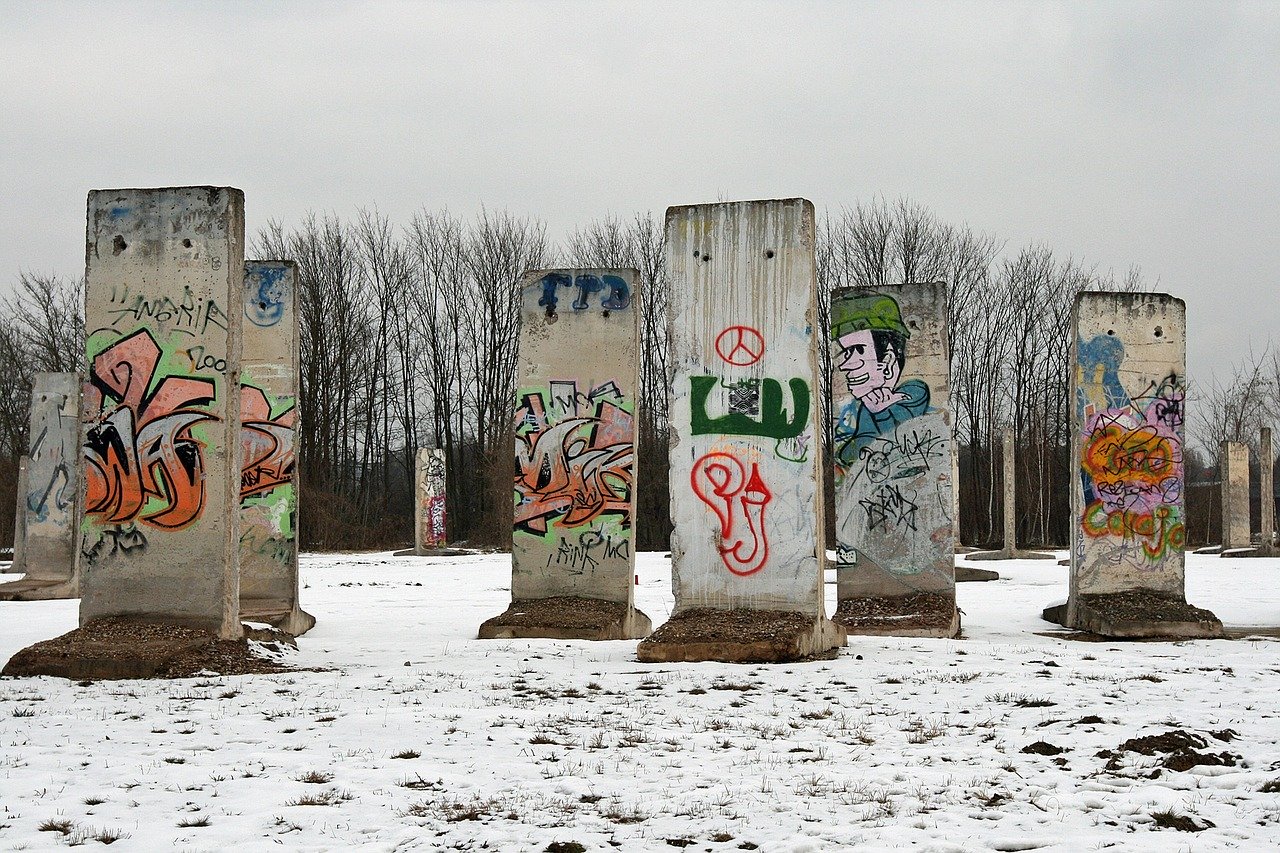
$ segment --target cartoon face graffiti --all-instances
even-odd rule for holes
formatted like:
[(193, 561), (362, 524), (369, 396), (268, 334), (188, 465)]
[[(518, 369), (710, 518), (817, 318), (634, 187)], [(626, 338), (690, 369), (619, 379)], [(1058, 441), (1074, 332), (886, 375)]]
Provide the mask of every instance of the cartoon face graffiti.
[(839, 463), (846, 466), (856, 461), (859, 452), (878, 436), (892, 432), (896, 426), (929, 411), (929, 387), (918, 379), (901, 380), (910, 333), (903, 321), (897, 302), (891, 296), (877, 293), (857, 293), (838, 300), (832, 307), (832, 337), (841, 348), (836, 365), (844, 373), (847, 387), (853, 399), (838, 413), (835, 426), (836, 452)]

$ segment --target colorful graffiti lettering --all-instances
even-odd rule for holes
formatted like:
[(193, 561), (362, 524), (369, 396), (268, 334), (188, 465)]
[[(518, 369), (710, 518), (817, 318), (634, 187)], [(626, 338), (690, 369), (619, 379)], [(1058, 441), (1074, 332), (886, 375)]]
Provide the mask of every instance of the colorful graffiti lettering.
[(545, 396), (540, 390), (524, 393), (516, 413), (515, 506), (515, 529), (540, 535), (547, 534), (551, 523), (558, 527), (579, 527), (607, 515), (617, 518), (624, 528), (630, 527), (634, 460), (632, 415), (626, 409), (616, 382), (604, 383), (581, 395), (575, 383), (551, 382), (553, 405), (548, 409)]
[(292, 404), (274, 418), (271, 414), (271, 406), (263, 389), (248, 385), (241, 385), (241, 435), (242, 457), (240, 496), (242, 500), (269, 492), (278, 486), (291, 484), (294, 467), (294, 432), (296, 409)]
[(424, 533), (424, 547), (438, 547), (446, 544), (447, 539), (446, 524), (446, 500), (444, 494), (431, 495), (427, 500), (426, 513), (426, 529)]
[(1179, 378), (1172, 374), (1131, 399), (1120, 384), (1118, 371), (1124, 356), (1124, 344), (1115, 336), (1099, 335), (1087, 342), (1077, 341), (1080, 375), (1077, 404), (1084, 426), (1080, 459), (1084, 503), (1081, 520), (1082, 531), (1092, 539), (1109, 537), (1140, 545), (1146, 566), (1158, 569), (1166, 556), (1186, 544), (1182, 504), (1184, 479), (1181, 434), (1185, 393)]
[(212, 379), (168, 375), (157, 382), (155, 376), (161, 351), (148, 329), (139, 329), (93, 357), (84, 411), (96, 414), (87, 426), (85, 444), (86, 512), (106, 524), (123, 524), (136, 519), (153, 526), (171, 529), (186, 527), (200, 516), (206, 501), (202, 443), (191, 434), (193, 426), (218, 419), (203, 408), (214, 402), (217, 388)]
[(699, 499), (712, 509), (719, 521), (719, 551), (725, 566), (735, 575), (748, 576), (760, 571), (768, 562), (769, 548), (764, 520), (765, 511), (773, 496), (760, 475), (757, 463), (752, 463), (750, 476), (746, 474), (743, 464), (731, 454), (712, 451), (696, 461), (691, 474), (691, 487)]
[(600, 306), (607, 311), (626, 309), (630, 303), (630, 289), (625, 279), (619, 276), (610, 274), (578, 273), (574, 275), (561, 272), (554, 272), (544, 275), (540, 281), (543, 293), (539, 300), (538, 305), (546, 308), (548, 314), (554, 314), (558, 304), (557, 287), (575, 287), (579, 292), (571, 305), (576, 312), (589, 308), (588, 295), (608, 290), (607, 294), (601, 297)]

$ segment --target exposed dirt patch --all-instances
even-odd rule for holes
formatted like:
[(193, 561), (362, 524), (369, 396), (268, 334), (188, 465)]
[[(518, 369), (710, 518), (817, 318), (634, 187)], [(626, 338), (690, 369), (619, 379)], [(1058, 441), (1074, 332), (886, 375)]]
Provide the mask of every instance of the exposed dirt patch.
[(1198, 832), (1216, 826), (1211, 822), (1206, 820), (1199, 822), (1189, 816), (1179, 815), (1170, 811), (1152, 813), (1152, 818), (1156, 825), (1161, 828), (1173, 829), (1186, 832)]
[(1110, 758), (1105, 769), (1116, 770), (1120, 767), (1119, 758), (1123, 752), (1135, 752), (1145, 756), (1162, 755), (1160, 766), (1173, 771), (1182, 772), (1197, 766), (1236, 766), (1241, 756), (1226, 752), (1215, 753), (1196, 751), (1206, 747), (1209, 741), (1197, 734), (1175, 729), (1159, 734), (1130, 739), (1119, 745), (1114, 753), (1105, 751), (1098, 756)]
[(565, 596), (527, 600), (513, 600), (507, 611), (488, 621), (496, 625), (525, 626), (529, 627), (551, 625), (567, 628), (590, 628), (620, 620), (626, 614), (626, 604), (588, 598)]
[(903, 596), (844, 599), (840, 600), (832, 620), (851, 629), (874, 627), (878, 628), (895, 627), (906, 629), (945, 629), (950, 626), (955, 616), (955, 603), (953, 598), (929, 593), (917, 593)]
[(246, 638), (239, 640), (221, 640), (210, 632), (182, 626), (131, 621), (113, 618), (96, 621), (56, 638), (35, 644), (15, 654), (0, 673), (15, 676), (49, 675), (74, 679), (181, 678), (207, 671), (227, 675), (276, 673), (290, 671), (291, 667), (262, 655), (249, 644), (250, 638), (259, 641), (269, 649), (295, 645), (292, 636), (270, 629), (245, 628)]
[(813, 616), (787, 611), (770, 611), (746, 609), (723, 610), (706, 608), (694, 608), (677, 613), (656, 630), (650, 639), (655, 642), (686, 643), (729, 642), (755, 643), (776, 640), (792, 640), (798, 633), (812, 630), (815, 621)]
[(1217, 617), (1211, 612), (1191, 605), (1182, 600), (1162, 595), (1152, 591), (1139, 589), (1109, 594), (1087, 595), (1080, 597), (1083, 603), (1109, 622), (1217, 622)]
[(1034, 754), (1048, 756), (1053, 756), (1058, 755), (1066, 751), (1066, 749), (1043, 741), (1038, 741), (1022, 748), (1021, 752), (1025, 754)]

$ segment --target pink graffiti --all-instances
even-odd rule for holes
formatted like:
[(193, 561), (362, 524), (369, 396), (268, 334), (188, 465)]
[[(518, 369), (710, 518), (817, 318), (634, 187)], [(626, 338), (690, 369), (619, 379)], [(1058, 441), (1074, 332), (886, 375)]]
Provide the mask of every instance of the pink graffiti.
[(740, 460), (726, 453), (711, 452), (696, 461), (691, 474), (691, 485), (695, 494), (714, 511), (720, 523), (718, 548), (725, 566), (735, 575), (746, 576), (759, 572), (768, 560), (769, 546), (764, 525), (765, 508), (773, 497), (760, 475), (757, 463), (752, 463), (749, 478)]
[(423, 539), (425, 547), (439, 547), (445, 545), (447, 541), (446, 528), (446, 508), (444, 495), (433, 495), (426, 499), (426, 522)]
[(240, 499), (267, 493), (279, 485), (291, 483), (294, 466), (294, 432), (296, 409), (291, 407), (273, 419), (271, 415), (271, 407), (262, 389), (242, 384), (240, 401), (242, 457)]

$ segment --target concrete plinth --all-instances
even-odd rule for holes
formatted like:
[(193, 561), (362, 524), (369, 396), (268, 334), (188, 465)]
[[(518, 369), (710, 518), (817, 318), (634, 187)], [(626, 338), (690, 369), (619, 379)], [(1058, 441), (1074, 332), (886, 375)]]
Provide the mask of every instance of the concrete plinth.
[(831, 310), (832, 402), (838, 603), (833, 619), (851, 633), (906, 636), (953, 637), (959, 633), (959, 616), (955, 606), (953, 455), (946, 332), (947, 298), (945, 284), (902, 284), (879, 289), (845, 288), (833, 293)]
[(240, 393), (241, 473), (239, 479), (240, 607), (242, 619), (270, 624), (296, 637), (315, 625), (315, 617), (300, 608), (298, 569), (298, 476), (294, 441), (299, 427), (297, 402), (299, 345), (295, 264), (290, 261), (252, 261), (245, 262), (242, 289), (243, 316), (242, 321)]
[(19, 458), (15, 499), (15, 515), (13, 549), (12, 559), (7, 566), (0, 568), (0, 572), (20, 574), (25, 574), (25, 556), (23, 551), (26, 537), (26, 524), (25, 497), (27, 493), (27, 476), (28, 458), (24, 455)]
[(845, 630), (826, 619), (821, 592), (825, 559), (823, 523), (823, 446), (819, 425), (817, 335), (813, 206), (803, 199), (670, 207), (666, 217), (667, 260), (671, 289), (667, 322), (672, 366), (670, 469), (674, 614), (637, 650), (640, 660), (783, 661), (821, 655), (845, 642)]
[(419, 555), (425, 555), (445, 547), (447, 542), (446, 493), (446, 457), (443, 449), (420, 448), (417, 452), (415, 462), (415, 552)]
[(638, 272), (628, 269), (567, 269), (532, 272), (521, 280), (521, 326), (515, 409), (515, 461), (512, 554), (512, 607), (480, 626), (479, 638), (542, 637), (561, 639), (638, 639), (648, 634), (651, 620), (634, 608), (636, 467), (635, 460), (635, 422), (638, 381)]
[(81, 404), (84, 513), (80, 536), (81, 624), (110, 617), (184, 625), (234, 639), (242, 634), (239, 616), (240, 397), (238, 384), (244, 267), (243, 193), (233, 188), (184, 187), (160, 189), (92, 191), (88, 200), (86, 288), (86, 379)]
[(1117, 637), (1172, 636), (1221, 636), (1221, 625), (1186, 604), (1184, 580), (1184, 492), (1185, 304), (1167, 294), (1086, 292), (1078, 295), (1073, 313), (1071, 393), (1073, 406), (1072, 478), (1071, 509), (1077, 523), (1073, 524), (1069, 594), (1064, 625)]
[(0, 586), (0, 600), (36, 600), (73, 598), (79, 595), (79, 584), (75, 569), (75, 530), (79, 459), (78, 412), (79, 406), (79, 379), (74, 373), (36, 373), (33, 383), (25, 483), (19, 497), (18, 511), (23, 517), (23, 540), (20, 546), (15, 540), (15, 554), (20, 550), (25, 578)]

